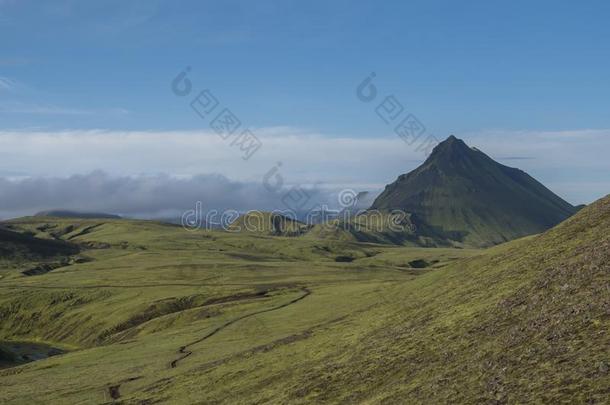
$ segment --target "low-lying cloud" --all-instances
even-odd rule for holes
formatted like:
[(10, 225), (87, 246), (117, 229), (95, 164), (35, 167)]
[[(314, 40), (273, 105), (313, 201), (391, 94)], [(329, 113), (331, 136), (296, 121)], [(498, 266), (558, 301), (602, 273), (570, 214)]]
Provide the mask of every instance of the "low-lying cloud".
[[(252, 210), (288, 210), (283, 198), (290, 190), (286, 188), (270, 189), (261, 183), (232, 181), (221, 175), (198, 175), (182, 178), (166, 175), (113, 177), (99, 170), (85, 175), (75, 175), (64, 178), (54, 177), (42, 177), (18, 179), (0, 178), (0, 218), (9, 218), (33, 214), (37, 212), (52, 209), (63, 209), (79, 211), (112, 213), (129, 217), (178, 219), (182, 213), (195, 207), (198, 201), (202, 203), (204, 210), (235, 210), (241, 212)], [(336, 190), (310, 188), (303, 188), (307, 195), (302, 208), (307, 209), (321, 204), (336, 205)]]
[[(289, 127), (253, 128), (253, 132), (262, 142), (262, 146), (250, 159), (244, 160), (241, 151), (211, 131), (131, 131), (75, 130), (55, 131), (33, 130), (0, 131), (0, 217), (30, 214), (36, 211), (59, 208), (109, 212), (132, 216), (170, 216), (192, 207), (197, 200), (216, 209), (281, 209), (281, 193), (271, 193), (262, 185), (265, 177), (280, 178), (283, 191), (298, 186), (310, 190), (312, 201), (335, 201), (331, 194), (343, 189), (378, 192), (399, 175), (417, 167), (427, 157), (394, 136), (372, 137), (338, 137)], [(588, 203), (607, 194), (610, 189), (610, 162), (605, 155), (610, 148), (610, 129), (548, 132), (520, 131), (491, 131), (456, 135), (502, 163), (523, 169), (573, 204)]]

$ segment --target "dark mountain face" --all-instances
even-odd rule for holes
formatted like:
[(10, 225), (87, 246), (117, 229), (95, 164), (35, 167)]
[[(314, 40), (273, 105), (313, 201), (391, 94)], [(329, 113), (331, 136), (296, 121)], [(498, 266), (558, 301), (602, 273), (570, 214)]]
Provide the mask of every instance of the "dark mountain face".
[(476, 246), (488, 246), (527, 235), (541, 232), (552, 227), (575, 213), (577, 209), (556, 195), (525, 172), (499, 164), (479, 150), (468, 147), (461, 139), (452, 136), (439, 144), (421, 166), (409, 173), (399, 176), (395, 182), (387, 186), (374, 202), (370, 209), (384, 210), (399, 209), (413, 213), (413, 220), (423, 235)]

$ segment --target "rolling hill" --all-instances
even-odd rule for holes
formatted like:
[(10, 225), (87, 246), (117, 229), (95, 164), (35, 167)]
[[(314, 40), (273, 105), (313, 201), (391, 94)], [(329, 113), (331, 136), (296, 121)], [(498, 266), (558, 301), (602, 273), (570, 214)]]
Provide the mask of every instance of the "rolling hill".
[(242, 232), (265, 235), (286, 236), (299, 236), (306, 232), (309, 227), (304, 223), (297, 220), (277, 213), (261, 211), (250, 211), (241, 215), (226, 228), (230, 232)]
[(578, 209), (563, 200), (526, 173), (521, 170), (501, 165), (479, 150), (469, 147), (461, 140), (451, 135), (447, 140), (437, 145), (426, 161), (410, 173), (401, 175), (380, 194), (371, 206), (371, 210), (388, 210), (399, 209), (413, 214), (412, 219), (420, 234), (437, 239), (444, 239), (459, 245), (489, 246), (532, 234), (543, 232), (574, 214)]
[(0, 403), (97, 403), (298, 403), (423, 403), (606, 403), (609, 392), (610, 300), (610, 197), (605, 197), (547, 232), (486, 249), (433, 249), (382, 244), (211, 231), (186, 232), (179, 227), (144, 221), (42, 219), (33, 217), (8, 222), (19, 232), (41, 229), (40, 236), (58, 229), (72, 229), (58, 236), (87, 247), (88, 262), (75, 263), (35, 277), (10, 276), (11, 269), (2, 270), (8, 277), (0, 279), (0, 341), (45, 343), (63, 354), (0, 371)]
[(36, 213), (34, 216), (43, 217), (69, 218), (88, 218), (111, 219), (120, 219), (121, 217), (117, 215), (97, 212), (86, 212), (66, 210), (49, 210)]

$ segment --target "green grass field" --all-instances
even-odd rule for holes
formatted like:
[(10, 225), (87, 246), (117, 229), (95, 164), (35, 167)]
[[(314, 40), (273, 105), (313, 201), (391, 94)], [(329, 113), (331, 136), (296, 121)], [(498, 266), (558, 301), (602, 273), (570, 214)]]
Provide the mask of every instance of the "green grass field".
[(47, 239), (61, 239), (84, 247), (76, 259), (42, 274), (27, 276), (22, 274), (40, 262), (21, 257), (0, 261), (0, 341), (39, 342), (70, 351), (66, 354), (0, 370), (0, 403), (206, 403), (246, 404), (259, 403), (602, 403), (609, 398), (609, 301), (610, 201), (606, 198), (551, 231), (484, 250), (404, 247), (302, 237), (280, 237), (212, 231), (188, 232), (179, 227), (144, 221), (36, 218), (10, 221), (11, 229)]

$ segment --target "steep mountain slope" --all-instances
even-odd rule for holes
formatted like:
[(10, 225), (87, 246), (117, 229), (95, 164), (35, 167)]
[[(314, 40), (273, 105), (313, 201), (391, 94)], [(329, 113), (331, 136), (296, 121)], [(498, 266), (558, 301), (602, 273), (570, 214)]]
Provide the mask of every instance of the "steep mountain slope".
[(553, 193), (525, 172), (499, 164), (479, 150), (469, 147), (461, 140), (451, 136), (436, 147), (430, 156), (421, 166), (409, 173), (399, 176), (395, 182), (387, 186), (374, 202), (370, 209), (381, 210), (400, 209), (413, 214), (413, 221), (424, 234), (431, 237), (442, 238), (469, 245), (486, 246), (541, 232), (557, 224), (575, 213), (577, 209)]
[(368, 335), (350, 357), (348, 371), (343, 365), (336, 371), (330, 366), (317, 371), (323, 375), (328, 369), (333, 378), (326, 375), (325, 386), (333, 386), (337, 378), (345, 387), (362, 380), (379, 382), (371, 396), (364, 388), (360, 394), (375, 402), (400, 403), (407, 398), (416, 403), (533, 403), (606, 403), (610, 393), (610, 359), (607, 349), (610, 343), (610, 197), (605, 197), (546, 233), (493, 248), (483, 256), (456, 263), (445, 269), (425, 275), (388, 298), (391, 302), (401, 302), (384, 322), (385, 326)]

